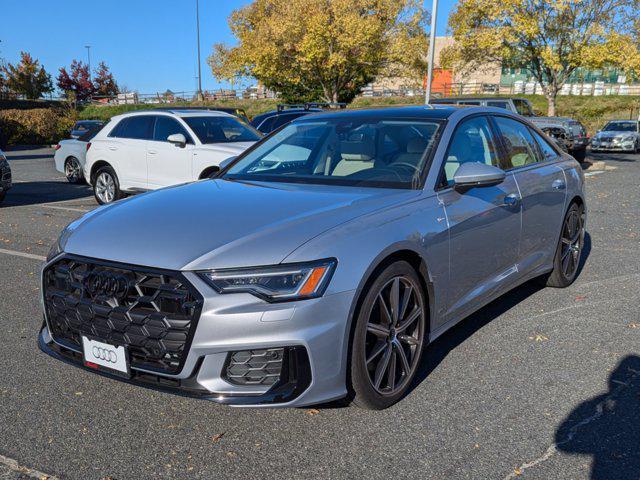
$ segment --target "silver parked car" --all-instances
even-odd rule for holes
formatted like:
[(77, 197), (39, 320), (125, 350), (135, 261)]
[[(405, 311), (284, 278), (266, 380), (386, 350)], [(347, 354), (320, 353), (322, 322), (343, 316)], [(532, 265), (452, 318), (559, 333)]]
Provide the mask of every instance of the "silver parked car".
[(615, 120), (607, 123), (593, 138), (591, 144), (592, 151), (624, 151), (634, 153), (640, 152), (640, 121), (632, 120)]
[(114, 378), (234, 405), (269, 406), (302, 406), (347, 397), (362, 407), (378, 409), (390, 406), (408, 393), (423, 354), (429, 356), (429, 343), (480, 307), (526, 281), (539, 277), (547, 285), (564, 288), (575, 280), (582, 248), (586, 213), (582, 169), (523, 117), (492, 108), (407, 107), (316, 114), (302, 117), (253, 146), (224, 168), (217, 178), (164, 189), (98, 208), (66, 227), (50, 253), (42, 275), (45, 321), (39, 336), (39, 347), (56, 358)]

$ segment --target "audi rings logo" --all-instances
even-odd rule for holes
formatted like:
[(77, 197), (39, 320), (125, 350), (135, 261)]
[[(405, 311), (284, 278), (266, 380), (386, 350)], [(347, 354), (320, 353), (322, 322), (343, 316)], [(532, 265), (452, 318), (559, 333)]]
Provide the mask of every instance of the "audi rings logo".
[(116, 352), (113, 350), (108, 349), (95, 346), (93, 346), (92, 351), (93, 356), (98, 359), (112, 363), (116, 363), (118, 359)]
[(87, 276), (84, 283), (87, 291), (90, 295), (94, 297), (99, 295), (123, 299), (128, 295), (129, 291), (130, 279), (125, 275), (105, 270), (100, 271), (93, 271)]

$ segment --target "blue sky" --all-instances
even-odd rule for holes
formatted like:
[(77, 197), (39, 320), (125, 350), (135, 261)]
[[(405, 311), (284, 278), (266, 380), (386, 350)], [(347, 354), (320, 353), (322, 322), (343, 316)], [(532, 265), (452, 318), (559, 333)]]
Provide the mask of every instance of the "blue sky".
[[(99, 2), (82, 2), (66, 0), (0, 0), (0, 57), (12, 63), (18, 59), (20, 50), (27, 51), (40, 60), (50, 74), (55, 77), (60, 66), (69, 65), (74, 58), (86, 61), (87, 55), (84, 45), (91, 45), (92, 67), (102, 60), (108, 64), (119, 83), (143, 94), (170, 89), (174, 91), (196, 90), (196, 61), (195, 0), (111, 0)], [(217, 42), (234, 42), (227, 24), (227, 17), (235, 9), (250, 2), (250, 0), (200, 0), (201, 44), (203, 89), (213, 89), (221, 86), (210, 73), (206, 60), (211, 50), (211, 45)], [(437, 34), (445, 34), (448, 13), (456, 0), (440, 0)], [(431, 0), (426, 0), (427, 9), (431, 10)]]

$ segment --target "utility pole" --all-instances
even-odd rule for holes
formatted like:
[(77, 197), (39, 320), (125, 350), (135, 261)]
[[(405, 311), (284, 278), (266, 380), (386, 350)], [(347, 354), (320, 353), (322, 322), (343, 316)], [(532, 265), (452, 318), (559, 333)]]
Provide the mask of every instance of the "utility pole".
[(87, 50), (88, 67), (89, 73), (89, 79), (92, 80), (91, 65), (90, 50), (91, 46), (89, 45), (85, 45), (85, 47)]
[(429, 104), (431, 97), (431, 90), (433, 78), (434, 60), (435, 43), (436, 33), (436, 24), (437, 14), (438, 0), (433, 0), (432, 9), (431, 27), (430, 36), (430, 40), (428, 56), (428, 66), (427, 83), (425, 91), (425, 104)]
[(196, 0), (196, 11), (197, 43), (198, 77), (198, 86), (197, 99), (201, 101), (203, 98), (201, 76), (201, 64), (200, 41), (199, 8), (199, 0)]

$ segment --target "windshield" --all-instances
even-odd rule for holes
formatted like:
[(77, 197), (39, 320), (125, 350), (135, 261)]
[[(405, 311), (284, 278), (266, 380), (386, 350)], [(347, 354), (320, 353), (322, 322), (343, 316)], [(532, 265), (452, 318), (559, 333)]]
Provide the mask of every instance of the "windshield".
[(633, 132), (637, 132), (637, 124), (634, 122), (609, 122), (603, 129), (603, 131), (616, 131)]
[(182, 118), (189, 126), (197, 136), (201, 143), (206, 144), (241, 142), (254, 142), (261, 138), (260, 134), (253, 129), (236, 118), (224, 116), (192, 116)]
[(282, 182), (313, 183), (353, 186), (367, 186), (391, 188), (417, 188), (429, 153), (435, 147), (436, 135), (441, 123), (434, 121), (398, 120), (370, 120), (342, 118), (338, 119), (300, 121), (289, 125), (267, 139), (254, 150), (250, 151), (229, 169), (223, 178), (230, 179)]

